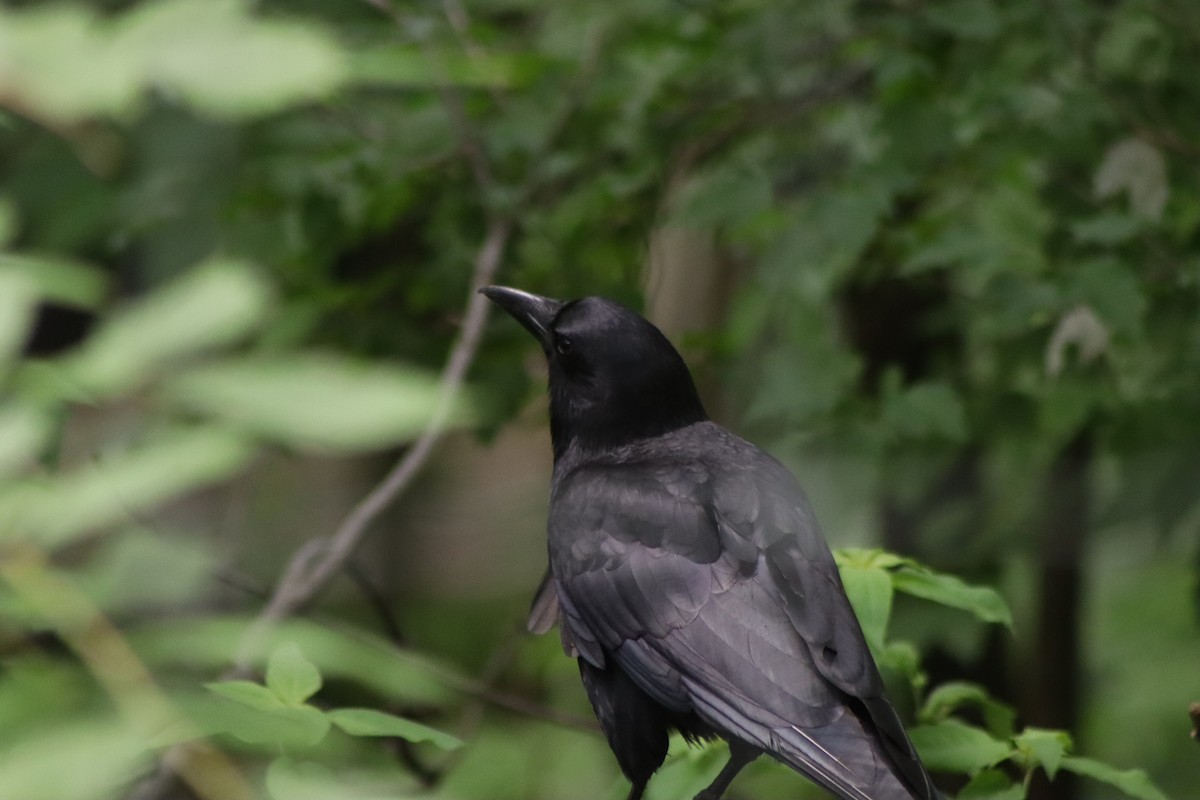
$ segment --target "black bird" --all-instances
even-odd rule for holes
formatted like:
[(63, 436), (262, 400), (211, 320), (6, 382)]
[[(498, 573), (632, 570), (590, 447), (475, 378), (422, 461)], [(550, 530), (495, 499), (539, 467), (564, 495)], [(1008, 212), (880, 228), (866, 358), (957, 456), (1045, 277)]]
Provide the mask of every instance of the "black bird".
[(540, 634), (559, 621), (565, 650), (577, 658), (584, 686), (612, 750), (632, 787), (628, 800), (638, 800), (665, 757), (671, 728), (693, 741), (721, 737), (729, 743), (731, 759), (698, 800), (718, 800), (740, 769), (765, 752), (842, 798), (857, 800), (931, 800), (938, 796), (890, 701), (810, 505), (790, 472), (770, 455), (707, 419), (685, 361), (656, 327), (627, 307), (598, 296), (563, 302), (502, 286), (480, 290), (519, 321), (541, 344), (549, 364), (550, 422), (554, 460), (548, 527), (549, 571), (534, 601), (529, 627)]

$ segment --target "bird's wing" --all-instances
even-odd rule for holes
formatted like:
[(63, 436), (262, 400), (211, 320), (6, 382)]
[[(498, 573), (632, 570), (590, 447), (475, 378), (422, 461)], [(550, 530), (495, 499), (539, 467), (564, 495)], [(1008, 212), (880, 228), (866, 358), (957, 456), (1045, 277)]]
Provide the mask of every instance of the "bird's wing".
[[(561, 615), (557, 584), (549, 569), (543, 577), (535, 594), (526, 623), (527, 631), (538, 636), (547, 633), (555, 624), (560, 622)], [(572, 637), (571, 626), (564, 624), (559, 626), (563, 652), (572, 657), (577, 657), (580, 653)]]
[(611, 657), (654, 699), (677, 712), (694, 712), (711, 725), (761, 747), (843, 797), (870, 800), (913, 797), (888, 765), (893, 762), (918, 787), (928, 780), (882, 690), (880, 679), (840, 582), (833, 560), (797, 487), (783, 468), (774, 463), (717, 477), (698, 467), (655, 470), (585, 467), (564, 478), (556, 488), (551, 517), (551, 556), (564, 622), (581, 656), (598, 667)]
[(529, 632), (538, 635), (548, 632), (559, 619), (560, 613), (556, 588), (551, 574), (548, 570), (543, 577), (535, 593), (527, 620), (526, 627)]

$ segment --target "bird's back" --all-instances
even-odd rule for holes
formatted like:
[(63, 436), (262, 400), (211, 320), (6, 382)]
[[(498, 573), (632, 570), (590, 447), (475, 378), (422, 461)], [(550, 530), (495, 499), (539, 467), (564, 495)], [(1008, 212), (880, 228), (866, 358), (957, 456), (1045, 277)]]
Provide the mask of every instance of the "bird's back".
[(802, 772), (842, 797), (875, 800), (934, 796), (932, 787), (890, 703), (808, 501), (788, 470), (768, 454), (713, 423), (701, 422), (600, 453), (563, 453), (556, 465), (550, 516), (551, 569), (567, 635), (578, 654), (594, 669), (620, 668), (649, 698), (676, 716), (692, 714), (723, 735), (745, 741)]

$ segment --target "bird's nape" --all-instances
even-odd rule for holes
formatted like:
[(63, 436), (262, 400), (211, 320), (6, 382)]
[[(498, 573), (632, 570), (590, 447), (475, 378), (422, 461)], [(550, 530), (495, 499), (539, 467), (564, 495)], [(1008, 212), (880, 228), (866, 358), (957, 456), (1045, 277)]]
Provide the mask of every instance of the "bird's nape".
[(505, 287), (486, 287), (481, 291), (520, 322), (539, 341), (548, 361), (551, 434), (556, 454), (572, 446), (596, 452), (674, 430), (707, 418), (686, 363), (670, 341), (650, 322), (625, 305), (598, 296), (563, 302)]

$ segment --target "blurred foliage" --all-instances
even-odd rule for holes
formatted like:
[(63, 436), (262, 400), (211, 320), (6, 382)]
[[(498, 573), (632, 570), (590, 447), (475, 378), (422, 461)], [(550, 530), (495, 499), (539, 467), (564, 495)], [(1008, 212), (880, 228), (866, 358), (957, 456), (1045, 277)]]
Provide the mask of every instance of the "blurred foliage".
[[(582, 709), (574, 667), (550, 640), (525, 643), (496, 668), (489, 649), (508, 607), (481, 597), (470, 609), (424, 604), (408, 620), (422, 634), (408, 647), (367, 633), (374, 621), (290, 622), (246, 643), (248, 616), (259, 609), (244, 597), (237, 609), (212, 602), (230, 555), (217, 538), (160, 509), (237, 478), (268, 453), (362, 454), (409, 441), (441, 401), (428, 371), (439, 367), (461, 321), (473, 262), (490, 220), (513, 224), (503, 281), (551, 295), (605, 294), (637, 304), (648, 236), (667, 225), (714, 236), (729, 267), (726, 317), (683, 342), (737, 425), (797, 467), (836, 542), (876, 541), (906, 556), (861, 548), (838, 553), (857, 611), (901, 704), (919, 724), (913, 737), (933, 767), (962, 774), (960, 798), (1024, 798), (1033, 772), (1096, 778), (1086, 796), (1185, 797), (1197, 780), (1194, 746), (1185, 736), (1197, 645), (1196, 534), (1200, 517), (1199, 9), (1189, 0), (611, 0), (537, 5), (526, 0), (325, 3), (310, 0), (11, 3), (0, 9), (0, 796), (66, 799), (128, 796), (168, 747), (191, 741), (212, 769), (181, 777), (194, 793), (284, 798), (414, 796), (425, 791), (452, 798), (620, 796), (625, 794), (603, 742), (492, 684), (548, 706)], [(1040, 568), (1062, 565), (1084, 573), (1084, 685), (1092, 699), (1072, 733), (1030, 726), (1022, 693), (1035, 675)], [(529, 397), (527, 338), (515, 325), (490, 328), (458, 420), (493, 434)], [(690, 751), (675, 742), (650, 798), (690, 797), (720, 767), (718, 748)], [(795, 796), (802, 781), (762, 759), (738, 781), (755, 796)], [(70, 420), (91, 414), (107, 420), (101, 439), (81, 451), (63, 446)], [(1085, 497), (1067, 525), (1046, 515), (1076, 476)], [(521, 713), (480, 717), (482, 697)], [(950, 654), (955, 669), (927, 666), (922, 654)], [(218, 679), (235, 660), (258, 672)], [(997, 658), (1000, 621), (1014, 643)], [(1055, 535), (1077, 523), (1084, 533), (1069, 543)]]

